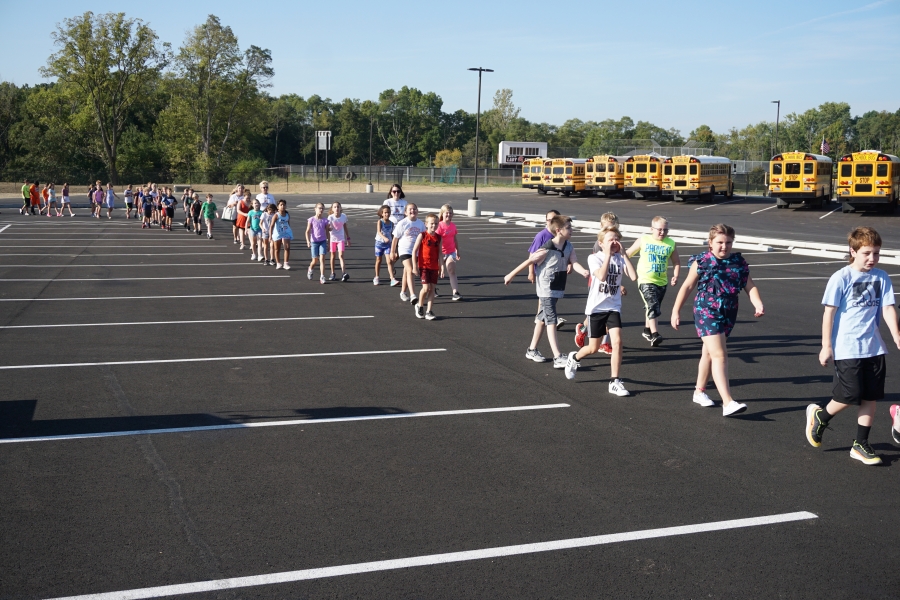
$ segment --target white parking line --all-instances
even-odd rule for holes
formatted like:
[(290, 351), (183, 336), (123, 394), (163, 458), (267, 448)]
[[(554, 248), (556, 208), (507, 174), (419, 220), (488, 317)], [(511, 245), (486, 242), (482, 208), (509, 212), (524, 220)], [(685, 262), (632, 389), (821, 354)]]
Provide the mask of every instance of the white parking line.
[(195, 320), (165, 321), (135, 322), (113, 322), (91, 323), (61, 324), (47, 324), (0, 326), (0, 329), (56, 328), (73, 327), (120, 326), (161, 325), (184, 324), (206, 324), (210, 323), (249, 322), (287, 321), (308, 320), (352, 319), (375, 318), (371, 315), (365, 316), (333, 316), (299, 317), (259, 318), (237, 319)]
[(213, 262), (205, 263), (189, 263), (185, 264), (177, 263), (161, 263), (151, 264), (137, 263), (115, 264), (105, 264), (85, 265), (81, 264), (57, 265), (33, 264), (16, 264), (10, 265), (4, 264), (0, 264), (0, 268), (108, 268), (122, 267), (125, 268), (148, 267), (202, 267), (225, 266), (251, 266), (260, 267), (258, 261), (248, 261), (243, 262), (235, 262), (217, 263)]
[(156, 598), (285, 583), (417, 567), (427, 566), (590, 547), (625, 542), (722, 531), (742, 528), (766, 526), (819, 518), (816, 514), (804, 511), (764, 516), (695, 524), (524, 544), (384, 560), (335, 566), (180, 584), (58, 598), (52, 600), (127, 600)]
[(181, 363), (190, 362), (205, 362), (259, 360), (337, 356), (368, 355), (397, 354), (428, 352), (442, 352), (447, 350), (443, 348), (434, 349), (419, 349), (375, 351), (317, 353), (272, 355), (197, 358), (175, 359), (163, 359), (136, 361), (118, 361), (87, 363), (71, 363), (0, 366), (0, 370), (17, 370), (47, 368), (109, 366), (129, 365)]
[(246, 294), (217, 294), (195, 295), (177, 295), (155, 296), (101, 297), (59, 298), (22, 298), (6, 299), (0, 298), (0, 302), (25, 302), (48, 301), (84, 301), (107, 300), (161, 299), (182, 299), (189, 298), (250, 297), (273, 296), (293, 296), (324, 295), (324, 292), (316, 292), (314, 293), (268, 293)]
[(704, 206), (693, 209), (695, 210), (700, 210), (716, 206), (733, 203), (740, 202), (744, 199), (737, 199), (735, 200), (720, 202), (715, 204), (711, 204)]
[(766, 211), (777, 207), (774, 205), (763, 209), (752, 212), (749, 214), (755, 214)]
[(652, 204), (647, 205), (645, 206), (650, 207), (662, 205), (673, 203), (675, 201), (665, 201), (667, 202), (663, 202)]
[(0, 229), (0, 233), (4, 232), (6, 229), (10, 227), (10, 224), (8, 224), (1, 228)]
[[(811, 276), (807, 277), (784, 277), (762, 278), (755, 278), (754, 276), (754, 281), (777, 280), (815, 280), (830, 279), (832, 276)], [(900, 274), (889, 274), (888, 277), (900, 277)]]
[(608, 204), (611, 203), (617, 203), (621, 202), (630, 201), (630, 199), (622, 199), (620, 200), (607, 201), (606, 203)]
[[(231, 252), (187, 252), (165, 253), (127, 253), (123, 252), (117, 253), (66, 254), (50, 253), (6, 253), (0, 252), (0, 258), (7, 256), (38, 256), (61, 257), (85, 257), (108, 256), (120, 256), (124, 257), (137, 256), (188, 256), (211, 255), (229, 255), (231, 256), (243, 254), (239, 251)], [(14, 265), (0, 265), (1, 266), (16, 266)], [(97, 267), (103, 265), (93, 265)], [(44, 266), (42, 265), (33, 265), (36, 266)]]
[[(90, 245), (88, 249), (101, 248), (186, 248), (197, 248), (198, 246), (194, 244), (174, 245), (157, 244), (155, 245)], [(50, 245), (42, 244), (28, 245), (17, 244), (13, 245), (0, 245), (0, 248), (15, 248), (19, 249), (26, 248), (38, 248), (42, 249), (49, 248), (70, 248), (74, 246), (70, 244), (64, 245)], [(142, 241), (136, 239), (133, 241)]]
[(839, 207), (820, 217), (818, 218), (821, 220), (839, 210), (841, 210), (841, 209), (840, 205)]
[(126, 278), (35, 278), (5, 279), (0, 279), (0, 281), (7, 282), (69, 282), (98, 281), (102, 282), (113, 281), (163, 280), (169, 281), (180, 280), (228, 279), (269, 278), (289, 278), (289, 275), (261, 275), (259, 276), (196, 276), (174, 277), (148, 277)]
[(444, 416), (538, 410), (570, 407), (569, 404), (551, 404), (547, 405), (530, 405), (509, 407), (404, 413), (315, 419), (299, 419), (276, 421), (224, 424), (219, 425), (125, 431), (18, 438), (0, 438), (0, 444), (5, 444), (84, 439), (170, 433), (187, 433), (218, 430), (259, 428), (272, 427), (358, 421)]
[[(824, 264), (846, 263), (846, 260), (839, 260), (837, 261), (824, 261), (808, 262), (786, 263), (757, 264), (751, 264), (750, 267), (763, 267), (786, 266), (811, 265)], [(765, 254), (771, 254), (770, 252)]]

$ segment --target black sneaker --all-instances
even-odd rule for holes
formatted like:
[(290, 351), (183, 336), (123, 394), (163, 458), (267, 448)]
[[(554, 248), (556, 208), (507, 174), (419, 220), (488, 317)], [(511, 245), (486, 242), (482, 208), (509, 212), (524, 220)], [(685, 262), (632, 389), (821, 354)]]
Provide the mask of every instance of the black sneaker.
[(457, 292), (459, 291), (453, 291), (452, 298), (453, 301), (458, 301), (462, 299), (461, 295)]
[(868, 441), (859, 442), (855, 440), (850, 452), (850, 457), (862, 462), (867, 465), (875, 465), (882, 464), (881, 458), (875, 454)]
[(820, 420), (821, 413), (825, 411), (818, 404), (809, 404), (806, 410), (807, 419), (806, 428), (806, 435), (809, 442), (813, 447), (817, 447), (821, 446), (823, 431), (828, 428), (827, 424)]
[(410, 297), (410, 303), (414, 305), (418, 303), (418, 296), (411, 294)]
[(652, 341), (652, 336), (651, 332), (649, 328), (644, 328), (642, 335), (643, 338), (648, 341)]
[(656, 347), (660, 345), (664, 339), (657, 331), (651, 335), (650, 342), (651, 347)]
[(348, 281), (350, 277), (349, 274), (345, 273), (344, 273), (341, 278), (341, 281), (344, 282)]
[(415, 316), (420, 319), (426, 318), (425, 317), (425, 313), (424, 308), (417, 304), (414, 306)]

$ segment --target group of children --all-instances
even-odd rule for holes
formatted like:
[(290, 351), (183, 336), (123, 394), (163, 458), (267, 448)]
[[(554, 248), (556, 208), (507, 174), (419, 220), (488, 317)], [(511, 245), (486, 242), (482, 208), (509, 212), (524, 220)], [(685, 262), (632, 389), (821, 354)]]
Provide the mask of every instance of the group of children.
[(60, 191), (60, 200), (57, 204), (57, 195), (54, 183), (46, 183), (43, 188), (39, 189), (40, 184), (37, 180), (33, 183), (26, 179), (22, 188), (23, 206), (19, 209), (20, 215), (43, 215), (46, 211), (46, 216), (50, 217), (54, 216), (61, 217), (67, 208), (71, 217), (75, 216), (72, 210), (68, 183), (64, 183)]
[[(645, 310), (644, 336), (653, 348), (663, 342), (657, 326), (667, 285), (677, 286), (681, 267), (674, 241), (668, 237), (668, 221), (660, 216), (651, 221), (651, 233), (642, 236), (624, 252), (617, 218), (611, 212), (603, 215), (593, 254), (588, 255), (586, 270), (580, 265), (570, 240), (572, 229), (571, 219), (551, 210), (547, 215), (548, 228), (536, 237), (528, 258), (504, 277), (506, 284), (528, 267), (540, 302), (532, 338), (525, 357), (538, 363), (547, 361), (536, 348), (545, 330), (553, 355), (553, 368), (564, 369), (567, 379), (573, 379), (582, 359), (601, 350), (608, 335), (611, 354), (609, 392), (618, 396), (630, 395), (619, 376), (622, 363), (621, 312), (624, 276), (637, 281)], [(807, 406), (805, 430), (809, 444), (818, 447), (832, 417), (852, 404), (858, 406), (857, 433), (850, 450), (851, 457), (868, 465), (882, 463), (867, 440), (874, 418), (876, 401), (884, 398), (886, 347), (879, 331), (882, 313), (895, 343), (900, 350), (900, 331), (891, 280), (877, 265), (883, 240), (871, 227), (856, 227), (848, 235), (849, 264), (830, 278), (823, 298), (822, 349), (818, 358), (823, 366), (834, 361), (833, 393), (830, 401)], [(749, 266), (740, 254), (732, 252), (735, 230), (724, 223), (710, 227), (707, 251), (690, 257), (688, 274), (678, 293), (671, 311), (671, 326), (678, 330), (681, 310), (689, 295), (696, 289), (693, 305), (694, 326), (703, 344), (692, 401), (703, 407), (716, 406), (705, 390), (711, 374), (722, 401), (723, 417), (738, 415), (747, 409), (746, 404), (736, 401), (731, 394), (728, 372), (727, 339), (736, 324), (740, 291), (747, 292), (757, 318), (765, 314), (760, 294), (749, 273)], [(573, 271), (589, 280), (585, 324), (577, 326), (576, 349), (566, 355), (558, 349), (556, 304), (564, 295), (568, 274)], [(900, 405), (890, 406), (893, 440), (900, 445)], [(637, 269), (632, 266), (630, 258), (640, 253)]]

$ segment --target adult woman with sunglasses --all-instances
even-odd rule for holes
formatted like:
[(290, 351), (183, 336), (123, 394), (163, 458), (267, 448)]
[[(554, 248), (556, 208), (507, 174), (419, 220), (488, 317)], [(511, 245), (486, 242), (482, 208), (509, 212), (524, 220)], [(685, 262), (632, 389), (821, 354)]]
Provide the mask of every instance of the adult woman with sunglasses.
[(269, 192), (269, 182), (264, 180), (259, 183), (260, 193), (255, 197), (260, 203), (260, 211), (266, 212), (266, 208), (268, 204), (275, 205), (275, 198)]
[(405, 218), (405, 214), (407, 203), (405, 196), (399, 183), (396, 183), (391, 186), (391, 189), (388, 193), (387, 198), (383, 203), (384, 206), (388, 206), (391, 210), (390, 220), (396, 225), (400, 221)]

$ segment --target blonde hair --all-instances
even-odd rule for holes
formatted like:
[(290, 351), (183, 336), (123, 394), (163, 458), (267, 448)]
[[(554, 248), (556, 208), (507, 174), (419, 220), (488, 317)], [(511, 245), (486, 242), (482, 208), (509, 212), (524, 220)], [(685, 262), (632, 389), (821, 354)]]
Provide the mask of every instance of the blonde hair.
[(663, 216), (656, 216), (651, 220), (651, 225), (661, 222), (665, 222), (667, 226), (669, 222), (667, 218)]
[(449, 204), (445, 204), (441, 206), (439, 213), (439, 220), (443, 221), (444, 214), (448, 212), (454, 212), (452, 206)]
[(597, 241), (601, 243), (605, 237), (606, 234), (610, 232), (615, 232), (617, 240), (621, 240), (621, 233), (619, 230), (617, 225), (608, 225), (600, 230), (597, 235)]
[(618, 227), (619, 224), (619, 220), (616, 214), (611, 212), (607, 212), (602, 215), (600, 219), (601, 228), (609, 227), (611, 226)]
[(439, 218), (437, 214), (433, 213), (432, 213), (427, 214), (425, 218), (426, 224), (428, 220), (434, 220), (435, 222), (439, 221)]
[(720, 223), (712, 226), (709, 231), (708, 241), (712, 242), (717, 235), (724, 235), (734, 240), (735, 234), (734, 228), (725, 224)]

